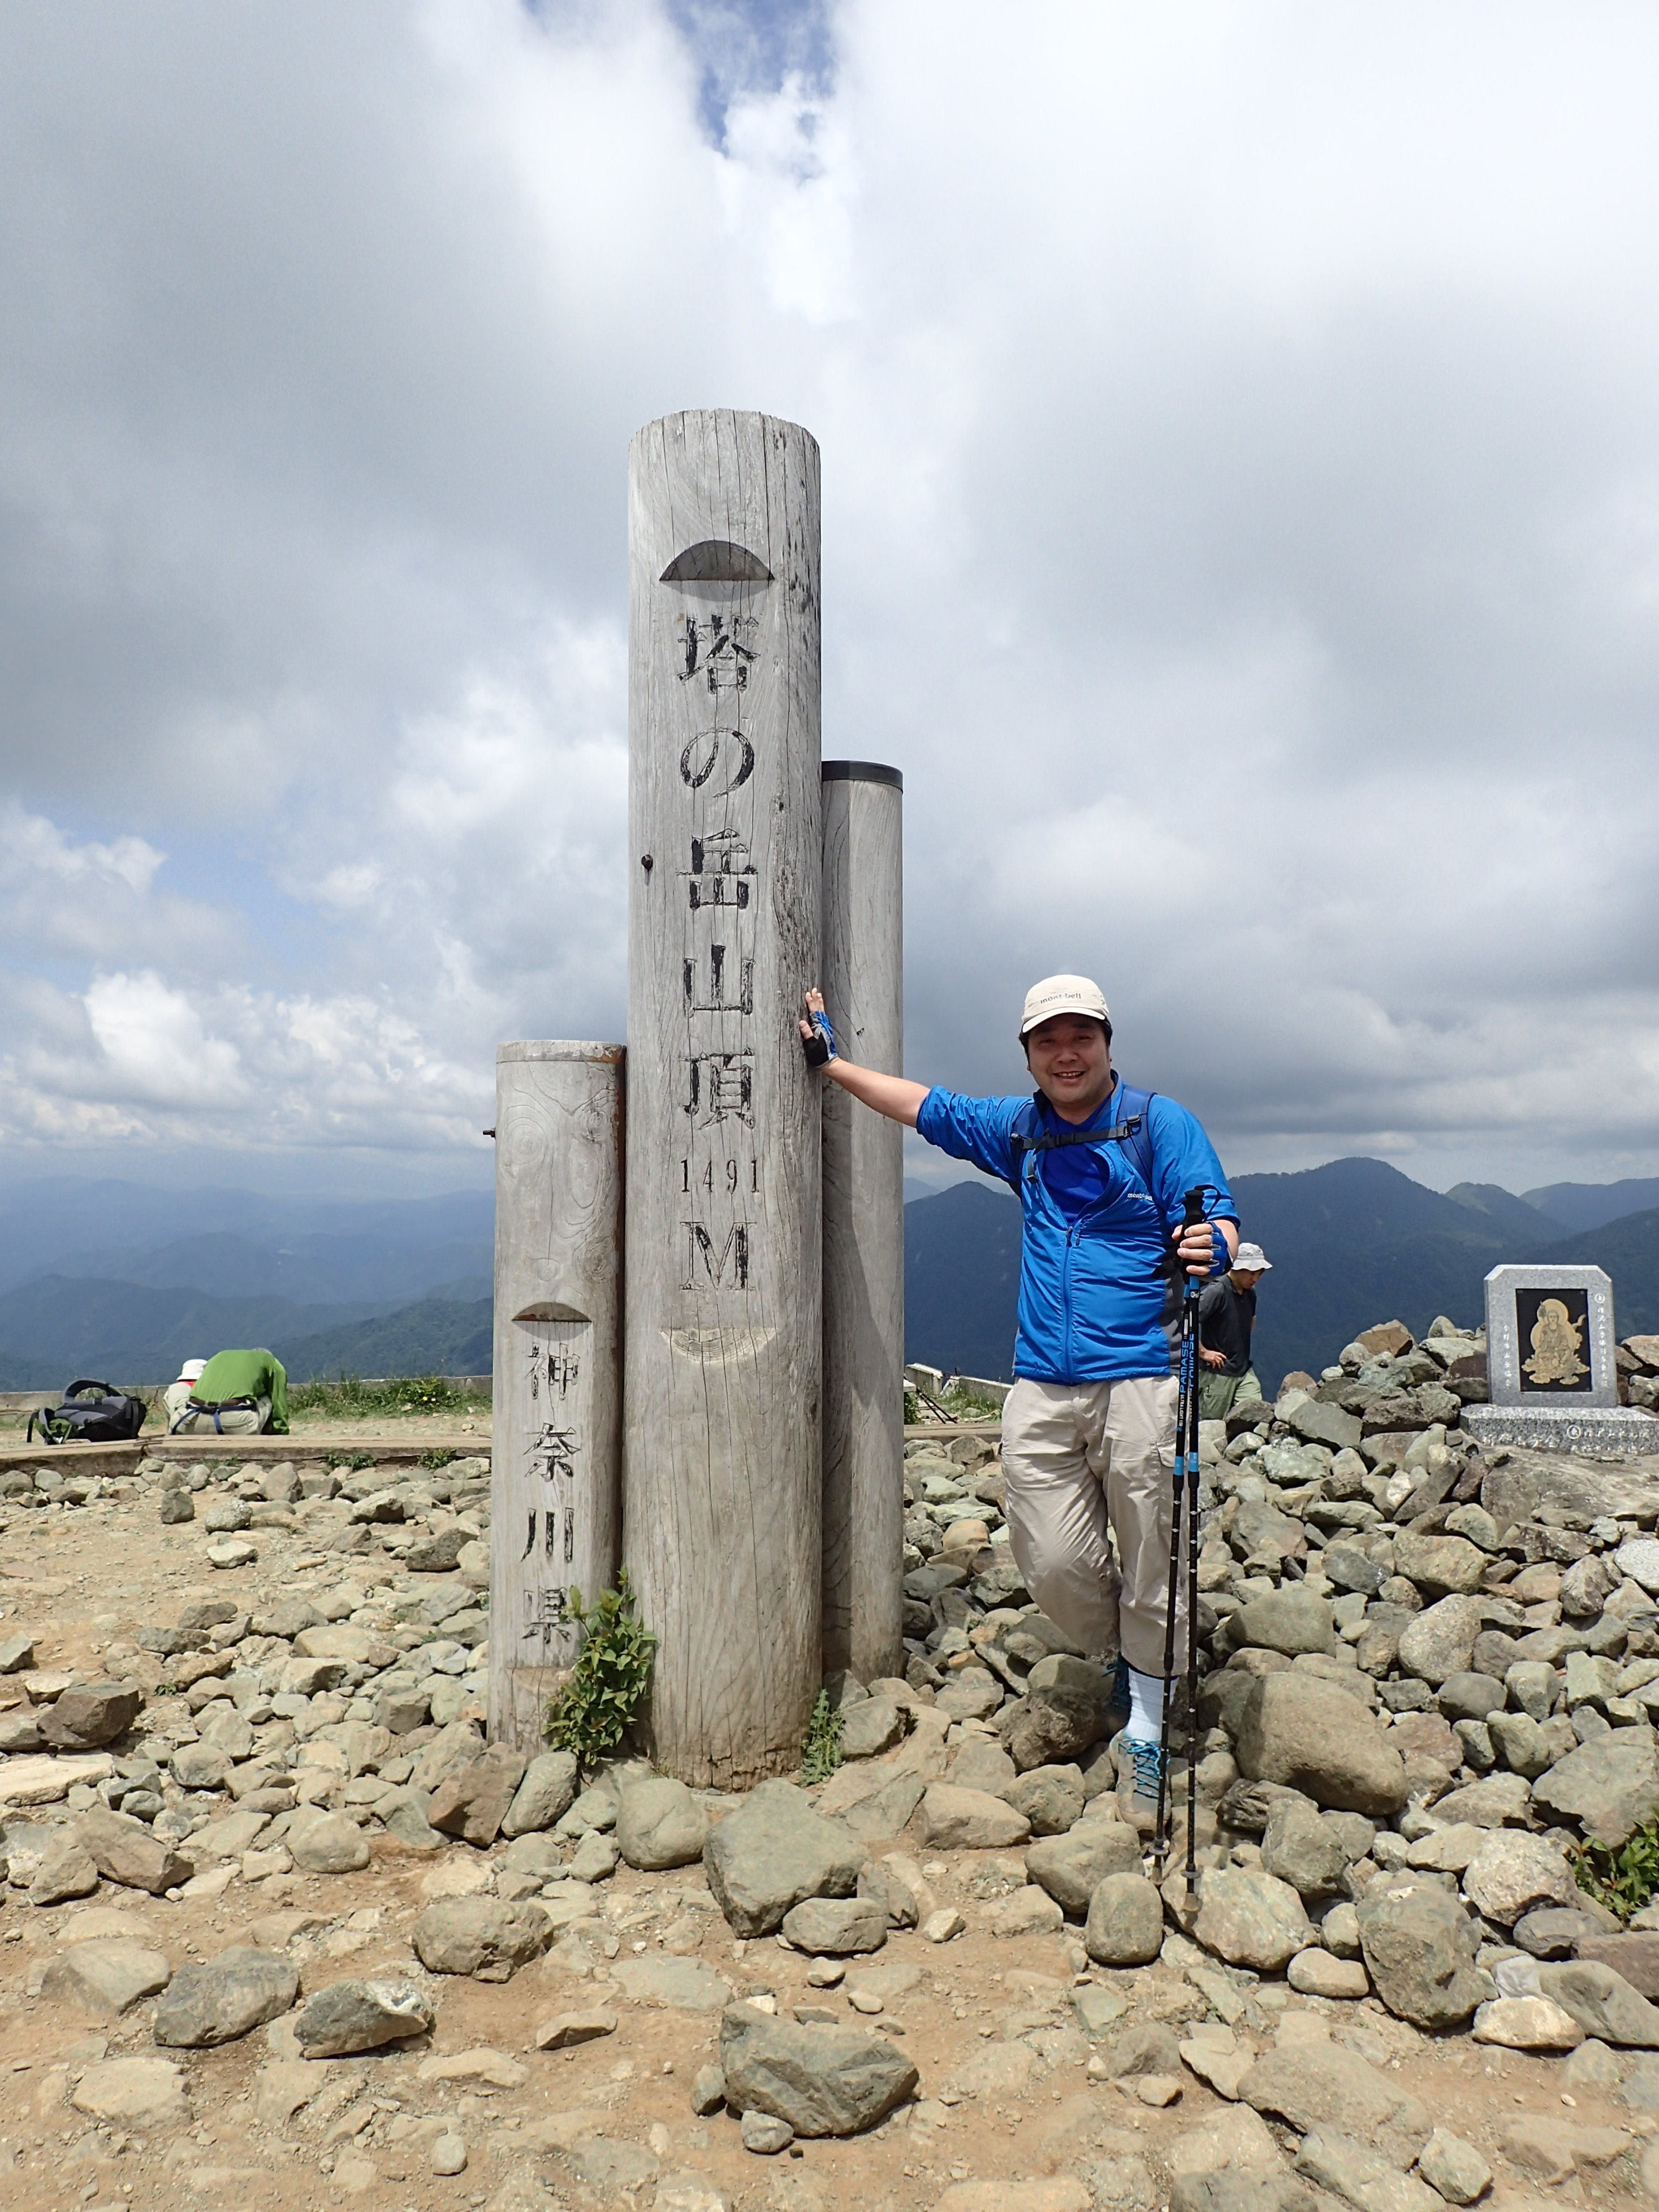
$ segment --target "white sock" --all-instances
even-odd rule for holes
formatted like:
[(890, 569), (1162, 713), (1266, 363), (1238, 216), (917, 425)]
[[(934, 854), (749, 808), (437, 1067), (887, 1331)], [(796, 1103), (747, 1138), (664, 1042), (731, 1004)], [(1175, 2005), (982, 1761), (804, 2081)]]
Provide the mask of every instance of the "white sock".
[(1128, 1672), (1131, 1707), (1125, 1733), (1131, 1738), (1155, 1741), (1160, 1741), (1164, 1704), (1164, 1686), (1162, 1677), (1144, 1674), (1131, 1668)]

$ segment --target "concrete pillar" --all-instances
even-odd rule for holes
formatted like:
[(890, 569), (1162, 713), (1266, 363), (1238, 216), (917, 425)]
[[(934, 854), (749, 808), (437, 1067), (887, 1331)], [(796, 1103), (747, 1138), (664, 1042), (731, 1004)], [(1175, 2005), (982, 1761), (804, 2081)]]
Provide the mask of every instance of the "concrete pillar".
[[(903, 1233), (902, 1129), (825, 1083), (823, 1094), (824, 1364), (823, 1463), (823, 1662), (826, 1673), (847, 1668), (864, 1681), (902, 1671)], [(902, 775), (895, 769), (862, 762), (826, 762), (823, 767), (823, 992), (841, 1048), (860, 1065), (902, 1074)]]
[(690, 1783), (738, 1789), (794, 1766), (820, 1677), (821, 1499), (819, 1402), (822, 1349), (819, 1079), (804, 1065), (794, 1023), (802, 992), (818, 973), (820, 916), (818, 449), (803, 428), (759, 415), (710, 410), (667, 416), (639, 433), (629, 449), (630, 765), (629, 1042), (623, 1474), (625, 1551), (644, 1622), (659, 1638), (649, 1727), (658, 1765)]
[(545, 1708), (580, 1647), (568, 1602), (574, 1585), (587, 1603), (617, 1580), (620, 1540), (623, 1048), (606, 1042), (506, 1042), (498, 1048), (489, 1734), (531, 1754), (540, 1749)]

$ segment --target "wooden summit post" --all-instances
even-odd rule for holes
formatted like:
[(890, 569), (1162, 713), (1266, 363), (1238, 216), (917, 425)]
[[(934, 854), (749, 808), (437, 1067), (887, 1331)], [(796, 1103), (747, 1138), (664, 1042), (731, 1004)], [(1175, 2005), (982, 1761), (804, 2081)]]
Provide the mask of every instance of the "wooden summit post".
[(629, 452), (630, 803), (629, 1013), (623, 1470), (625, 1552), (645, 1624), (659, 1637), (649, 1729), (656, 1764), (691, 1784), (738, 1789), (794, 1767), (820, 1679), (821, 1452), (820, 1079), (804, 1064), (795, 1024), (802, 992), (818, 975), (820, 917), (819, 457), (816, 441), (800, 427), (757, 414), (709, 410), (669, 416), (638, 433)]
[(616, 1582), (620, 1533), (620, 1492), (623, 1050), (616, 1043), (507, 1042), (497, 1048), (496, 1176), (489, 1735), (532, 1755), (541, 1748), (545, 1705), (580, 1651), (580, 1636), (568, 1612), (572, 1587), (589, 1603)]
[[(823, 1090), (824, 1367), (823, 1462), (823, 1663), (826, 1673), (847, 1668), (863, 1682), (902, 1672), (903, 1426), (903, 1222), (902, 1129), (827, 1082)], [(902, 775), (895, 769), (862, 762), (826, 762), (823, 766), (823, 993), (841, 1048), (860, 1064), (896, 1075), (902, 1073)]]

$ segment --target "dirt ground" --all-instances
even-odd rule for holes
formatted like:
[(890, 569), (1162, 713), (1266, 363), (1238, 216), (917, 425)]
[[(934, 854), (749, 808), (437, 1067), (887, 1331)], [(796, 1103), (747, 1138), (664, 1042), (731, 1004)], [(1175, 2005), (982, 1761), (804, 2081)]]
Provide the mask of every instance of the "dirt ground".
[[(1209, 2008), (1174, 1965), (1120, 1973), (1088, 1966), (1076, 1933), (1000, 1937), (990, 1923), (1025, 1877), (1018, 1855), (957, 1852), (923, 1859), (938, 1900), (963, 1912), (968, 1930), (943, 1947), (899, 1931), (870, 1965), (915, 1969), (915, 1983), (875, 2014), (854, 2012), (843, 1989), (809, 1987), (810, 1960), (775, 1940), (735, 1942), (696, 1867), (654, 1876), (621, 1869), (604, 1887), (605, 1936), (586, 1974), (568, 1946), (501, 1985), (443, 1979), (434, 2034), (386, 2054), (311, 2064), (317, 2094), (289, 2118), (268, 2069), (295, 2057), (283, 2021), (216, 2051), (155, 2054), (144, 2003), (116, 2022), (88, 2018), (39, 1991), (45, 1971), (64, 1945), (121, 1921), (177, 1967), (236, 1943), (285, 1944), (310, 1990), (341, 1977), (410, 1969), (410, 1923), (432, 1894), (477, 1881), (481, 1855), (459, 1845), (438, 1858), (383, 1856), (356, 1875), (233, 1879), (219, 1893), (157, 1898), (104, 1884), (94, 1899), (42, 1910), (0, 1887), (0, 2198), (8, 2212), (72, 2212), (88, 2206), (312, 2212), (317, 2205), (416, 2208), (637, 2205), (644, 2212), (708, 2212), (719, 2202), (781, 2212), (933, 2206), (955, 2181), (999, 2185), (982, 2202), (1001, 2212), (1073, 2212), (1077, 2188), (1017, 2192), (1003, 2185), (1073, 2176), (1110, 2212), (1153, 2212), (1168, 2203), (1170, 2159), (1194, 2127), (1236, 2112), (1189, 2072), (1167, 2109), (1148, 2108), (1132, 2081), (1115, 2082), (1073, 2008), (1078, 1991), (1114, 1991), (1127, 2007), (1107, 2034), (1162, 2021), (1183, 2035)], [(1641, 2201), (1636, 2160), (1658, 2122), (1592, 2088), (1565, 2089), (1561, 2062), (1422, 2038), (1368, 2001), (1352, 2006), (1295, 1996), (1281, 1983), (1244, 1993), (1232, 2031), (1241, 2045), (1334, 2035), (1383, 2069), (1494, 2167), (1498, 2204), (1537, 2199), (1588, 2206)], [(304, 1553), (300, 1538), (272, 1530), (249, 1568), (213, 1573), (198, 1527), (161, 1528), (152, 1501), (125, 1499), (11, 1513), (0, 1534), (0, 1639), (22, 1627), (34, 1635), (37, 1667), (98, 1672), (104, 1650), (209, 1593), (251, 1606), (338, 1581), (341, 1565)], [(665, 1952), (702, 1959), (738, 1995), (772, 1994), (786, 2015), (799, 2007), (894, 2038), (921, 2069), (920, 2101), (869, 2136), (766, 2159), (744, 2151), (735, 2119), (691, 2112), (692, 2076), (717, 2053), (720, 2015), (631, 2002), (607, 1973), (610, 1961)], [(82, 2070), (104, 2057), (169, 2056), (184, 2068), (193, 2118), (148, 2130), (94, 2123), (70, 2102)], [(1521, 2113), (1626, 2130), (1628, 2148), (1610, 2164), (1553, 2185), (1505, 2163), (1499, 2133)], [(533, 2027), (550, 2014), (599, 2004), (617, 2013), (616, 2033), (562, 2053), (535, 2049)], [(430, 2171), (434, 2140), (451, 2133), (467, 2144), (465, 2171), (444, 2178)], [(510, 2063), (475, 2059), (445, 2081), (441, 2063), (483, 2047)], [(372, 1449), (370, 1431), (350, 1424), (352, 1448)], [(22, 1694), (0, 1679), (0, 1704)]]

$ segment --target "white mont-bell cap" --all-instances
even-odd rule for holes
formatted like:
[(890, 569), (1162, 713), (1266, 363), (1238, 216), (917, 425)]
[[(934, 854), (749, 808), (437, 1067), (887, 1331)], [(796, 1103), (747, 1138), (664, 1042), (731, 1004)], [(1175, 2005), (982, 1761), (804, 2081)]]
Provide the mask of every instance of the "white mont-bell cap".
[(1252, 1243), (1241, 1243), (1232, 1265), (1233, 1271), (1264, 1273), (1270, 1270), (1273, 1263), (1268, 1260), (1261, 1246)]
[(195, 1383), (204, 1371), (207, 1363), (204, 1358), (188, 1359), (182, 1364), (179, 1373), (179, 1380)]
[(1040, 1024), (1060, 1014), (1077, 1014), (1109, 1023), (1109, 1011), (1100, 988), (1090, 979), (1073, 975), (1056, 975), (1036, 983), (1026, 994), (1019, 1033), (1022, 1038)]

